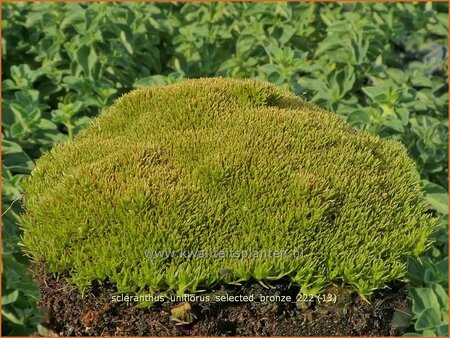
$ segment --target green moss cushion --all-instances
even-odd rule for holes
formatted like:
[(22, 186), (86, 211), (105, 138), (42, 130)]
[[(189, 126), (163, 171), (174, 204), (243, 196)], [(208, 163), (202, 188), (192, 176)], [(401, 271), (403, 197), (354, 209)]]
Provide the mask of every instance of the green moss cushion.
[(22, 217), (23, 243), (33, 260), (45, 260), (48, 271), (69, 273), (73, 281), (82, 288), (88, 287), (93, 280), (108, 280), (116, 283), (120, 291), (140, 291), (173, 290), (179, 293), (190, 292), (222, 282), (229, 283), (252, 279), (267, 281), (288, 276), (307, 293), (316, 293), (333, 280), (352, 284), (363, 295), (404, 274), (406, 256), (421, 254), (428, 245), (428, 238), (435, 226), (422, 199), (413, 163), (400, 143), (353, 131), (335, 114), (325, 111), (267, 83), (213, 78), (186, 81), (178, 84), (136, 90), (120, 98), (71, 143), (57, 145), (39, 160), (31, 176), (26, 182), (26, 211)]

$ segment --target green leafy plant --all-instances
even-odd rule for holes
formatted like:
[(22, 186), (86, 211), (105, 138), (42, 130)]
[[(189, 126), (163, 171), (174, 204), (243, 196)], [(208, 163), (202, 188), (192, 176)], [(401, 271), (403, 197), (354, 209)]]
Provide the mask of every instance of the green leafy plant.
[(3, 328), (3, 333), (9, 333), (13, 332), (17, 335), (25, 335), (36, 331), (37, 327), (41, 320), (41, 316), (36, 309), (36, 302), (39, 296), (39, 291), (27, 270), (28, 262), (17, 245), (20, 235), (16, 222), (18, 221), (20, 210), (20, 202), (23, 196), (21, 182), (25, 175), (30, 173), (34, 166), (33, 162), (17, 143), (3, 140), (2, 145), (3, 156), (2, 161), (2, 189), (3, 193), (2, 204), (3, 213), (2, 218), (2, 288), (2, 317), (6, 319)]
[[(269, 84), (212, 78), (186, 81), (179, 84), (144, 88), (123, 96), (71, 142), (56, 146), (38, 160), (31, 176), (21, 184), (26, 188), (25, 212), (22, 216), (23, 244), (34, 262), (43, 260), (50, 272), (70, 272), (73, 282), (84, 290), (94, 280), (115, 282), (120, 292), (158, 291), (172, 289), (180, 294), (220, 282), (242, 281), (242, 269), (259, 282), (267, 282), (287, 275), (300, 286), (303, 293), (316, 294), (331, 282), (338, 281), (352, 285), (363, 296), (405, 274), (406, 256), (417, 256), (428, 247), (427, 239), (436, 226), (420, 193), (419, 179), (403, 145), (365, 133), (354, 132), (338, 117)], [(183, 255), (145, 257), (148, 250), (154, 253), (187, 251), (195, 255), (201, 252), (227, 251), (248, 252), (303, 251), (302, 257), (247, 257), (240, 259), (209, 254), (191, 259)], [(155, 282), (144, 282), (160, 275), (158, 289), (149, 289)], [(225, 277), (219, 272), (225, 268), (231, 271)]]
[[(34, 297), (37, 293), (17, 242), (20, 232), (16, 224), (17, 215), (21, 213), (21, 181), (33, 166), (32, 162), (57, 143), (66, 142), (85, 127), (106, 106), (125, 92), (144, 86), (174, 83), (185, 78), (220, 75), (237, 78), (257, 78), (269, 81), (337, 113), (354, 128), (402, 142), (416, 163), (427, 202), (442, 222), (434, 237), (435, 243), (416, 264), (410, 263), (410, 283), (415, 287), (432, 287), (425, 276), (436, 275), (440, 285), (447, 290), (442, 261), (447, 257), (448, 164), (448, 81), (448, 3), (138, 3), (50, 3), (4, 2), (2, 6), (2, 118), (3, 170), (2, 175), (3, 247), (14, 251), (15, 262), (23, 268), (9, 268), (11, 262), (4, 250), (3, 279), (15, 280), (17, 271), (22, 271), (21, 279), (30, 281), (29, 288), (3, 288), (4, 295), (19, 289), (18, 298), (6, 306), (24, 323), (35, 323)], [(33, 325), (16, 325), (3, 316), (3, 333), (19, 335), (35, 332)], [(414, 276), (418, 266), (429, 273)]]
[(438, 284), (433, 284), (432, 288), (416, 288), (411, 291), (413, 298), (413, 306), (412, 310), (416, 320), (414, 326), (416, 330), (426, 336), (448, 336), (448, 294), (442, 286)]

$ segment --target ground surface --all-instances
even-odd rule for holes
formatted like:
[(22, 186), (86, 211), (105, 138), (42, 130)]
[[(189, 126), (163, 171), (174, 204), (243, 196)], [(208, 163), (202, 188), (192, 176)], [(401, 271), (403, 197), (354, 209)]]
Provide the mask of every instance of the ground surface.
[(57, 278), (41, 272), (35, 276), (43, 294), (39, 305), (47, 313), (46, 326), (51, 334), (67, 336), (143, 335), (171, 336), (175, 335), (242, 336), (265, 336), (272, 335), (287, 336), (326, 336), (333, 335), (376, 336), (401, 335), (392, 323), (393, 315), (396, 309), (408, 308), (407, 291), (403, 284), (395, 284), (374, 294), (370, 299), (370, 304), (345, 289), (335, 287), (327, 289), (325, 295), (336, 295), (336, 302), (327, 302), (315, 300), (311, 302), (295, 301), (299, 289), (282, 282), (274, 283), (275, 289), (268, 289), (257, 283), (249, 283), (240, 287), (232, 286), (218, 290), (210, 294), (212, 299), (218, 295), (236, 296), (240, 295), (291, 296), (293, 302), (191, 302), (192, 312), (196, 318), (190, 325), (177, 325), (171, 318), (171, 310), (178, 304), (169, 302), (157, 303), (151, 308), (138, 308), (136, 304), (123, 302), (111, 302), (115, 289), (110, 285), (96, 285), (83, 298), (78, 290), (67, 282), (65, 278)]

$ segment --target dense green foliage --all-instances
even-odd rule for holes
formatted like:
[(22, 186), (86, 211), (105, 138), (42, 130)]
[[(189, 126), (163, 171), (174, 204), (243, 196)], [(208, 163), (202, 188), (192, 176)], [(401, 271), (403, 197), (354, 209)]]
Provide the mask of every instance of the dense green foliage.
[[(70, 272), (71, 280), (83, 289), (94, 280), (108, 280), (116, 284), (120, 292), (152, 292), (169, 289), (181, 294), (220, 282), (237, 283), (253, 278), (263, 282), (289, 275), (305, 294), (316, 294), (334, 280), (352, 284), (364, 296), (390, 281), (402, 277), (406, 267), (406, 257), (423, 253), (435, 223), (426, 212), (427, 208), (420, 194), (419, 177), (402, 144), (365, 133), (355, 133), (336, 115), (320, 110), (300, 99), (267, 85), (248, 81), (205, 79), (134, 91), (120, 99), (72, 142), (57, 145), (38, 160), (30, 178), (23, 182), (26, 195), (21, 225), (24, 230), (23, 243), (34, 261), (44, 260), (50, 272)], [(258, 257), (215, 257), (214, 252), (258, 253)], [(266, 253), (278, 251), (287, 251), (286, 257), (269, 257)], [(185, 257), (183, 251), (196, 254), (204, 251), (205, 257)], [(158, 256), (158, 252), (177, 254), (169, 257)], [(156, 257), (146, 258), (146, 251), (156, 253)]]
[[(435, 285), (441, 285), (447, 290), (448, 273), (447, 268), (447, 184), (447, 118), (448, 102), (447, 65), (448, 5), (444, 3), (261, 3), (185, 3), (144, 4), (140, 3), (3, 3), (2, 74), (3, 85), (2, 144), (3, 274), (3, 333), (20, 335), (35, 330), (37, 319), (34, 307), (38, 292), (26, 272), (26, 263), (17, 244), (20, 233), (15, 223), (21, 208), (22, 179), (33, 169), (33, 161), (56, 143), (65, 142), (88, 124), (89, 120), (121, 94), (140, 86), (174, 82), (185, 77), (221, 75), (238, 78), (253, 77), (268, 80), (339, 114), (354, 128), (399, 140), (405, 145), (418, 166), (427, 200), (441, 218), (441, 223), (434, 246), (419, 261), (411, 260), (408, 277), (412, 284), (423, 290), (412, 294), (414, 304), (428, 305), (414, 307), (412, 315), (418, 332), (428, 334), (442, 334), (447, 321), (428, 322), (431, 305), (440, 306), (438, 312), (448, 310), (443, 301), (433, 302), (443, 297)], [(432, 301), (421, 302), (426, 294)]]

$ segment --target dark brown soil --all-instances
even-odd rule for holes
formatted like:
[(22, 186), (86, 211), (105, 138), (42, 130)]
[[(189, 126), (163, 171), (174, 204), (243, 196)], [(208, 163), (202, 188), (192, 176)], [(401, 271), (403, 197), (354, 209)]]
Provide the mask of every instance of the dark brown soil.
[(289, 287), (287, 283), (282, 281), (271, 284), (269, 289), (255, 282), (250, 282), (242, 286), (230, 286), (208, 294), (212, 297), (219, 295), (252, 295), (257, 299), (259, 295), (290, 296), (293, 302), (262, 302), (258, 300), (251, 302), (191, 302), (191, 311), (196, 317), (190, 325), (177, 325), (171, 318), (171, 310), (179, 303), (166, 301), (162, 303), (156, 303), (152, 308), (140, 308), (134, 303), (112, 302), (112, 296), (116, 290), (110, 285), (96, 285), (83, 297), (75, 287), (68, 284), (64, 277), (57, 279), (50, 275), (42, 273), (43, 269), (39, 269), (41, 273), (36, 276), (43, 296), (38, 305), (48, 313), (46, 326), (49, 334), (68, 336), (111, 336), (122, 335), (145, 336), (281, 336), (398, 336), (402, 333), (393, 324), (393, 316), (396, 309), (403, 310), (409, 307), (406, 285), (400, 283), (396, 283), (385, 289), (379, 291), (369, 298), (370, 304), (345, 288), (330, 287), (323, 293), (331, 298), (336, 296), (336, 302), (326, 302), (315, 299), (311, 302), (295, 301), (298, 291), (298, 287)]

